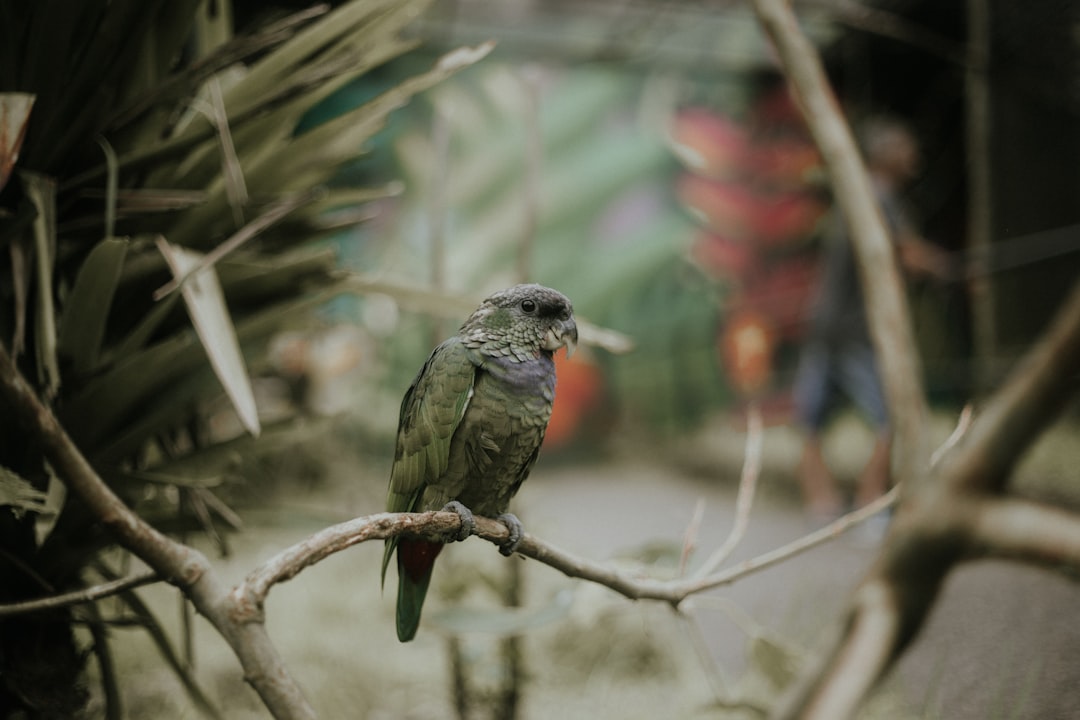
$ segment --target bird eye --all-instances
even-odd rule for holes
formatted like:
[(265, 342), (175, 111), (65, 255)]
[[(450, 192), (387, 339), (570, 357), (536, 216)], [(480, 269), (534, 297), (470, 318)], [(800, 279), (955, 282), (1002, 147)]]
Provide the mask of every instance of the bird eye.
[(534, 313), (537, 307), (535, 302), (529, 299), (521, 300), (520, 306), (523, 312), (530, 314)]

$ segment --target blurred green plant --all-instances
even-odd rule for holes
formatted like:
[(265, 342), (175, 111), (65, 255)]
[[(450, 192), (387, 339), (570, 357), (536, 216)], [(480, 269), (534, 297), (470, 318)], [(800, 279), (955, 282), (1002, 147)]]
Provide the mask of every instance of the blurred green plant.
[[(450, 289), (478, 292), (526, 279), (558, 287), (574, 300), (575, 311), (598, 325), (623, 332), (634, 341), (634, 352), (617, 356), (597, 352), (593, 359), (600, 365), (608, 403), (626, 418), (651, 430), (681, 431), (726, 399), (729, 392), (717, 367), (714, 339), (718, 320), (718, 291), (686, 258), (694, 226), (673, 200), (672, 185), (676, 164), (666, 142), (663, 121), (672, 97), (664, 80), (597, 64), (558, 69), (491, 61), (458, 76), (424, 98), (432, 106), (423, 123), (397, 133), (394, 148), (409, 189), (403, 200), (401, 255), (384, 257), (385, 270), (443, 277)], [(445, 268), (433, 267), (437, 257), (424, 243), (427, 236), (445, 237)], [(446, 135), (442, 147), (430, 118)], [(409, 378), (399, 377), (386, 383), (404, 387)], [(413, 342), (423, 348), (431, 339)], [(394, 339), (409, 342), (404, 332)]]
[[(239, 522), (217, 492), (238, 471), (237, 443), (253, 452), (249, 437), (228, 437), (211, 429), (205, 409), (224, 393), (250, 438), (263, 432), (250, 376), (265, 366), (258, 353), (273, 334), (308, 321), (312, 310), (344, 288), (327, 236), (361, 220), (361, 214), (333, 212), (400, 191), (397, 184), (367, 187), (341, 180), (340, 169), (354, 166), (389, 114), (412, 96), (482, 56), (487, 48), (451, 53), (425, 72), (379, 88), (371, 97), (313, 123), (311, 109), (415, 46), (401, 31), (425, 9), (426, 0), (366, 0), (278, 15), (243, 35), (233, 35), (230, 3), (193, 0), (61, 0), (0, 4), (0, 335), (40, 395), (49, 401), (94, 468), (129, 503), (164, 530), (205, 533), (226, 549), (219, 529)], [(31, 436), (0, 412), (0, 603), (34, 598), (114, 577), (126, 562), (75, 497), (64, 497)], [(124, 593), (115, 605), (58, 610), (0, 621), (0, 716), (74, 717), (85, 703), (84, 665), (88, 652), (97, 654), (109, 718), (122, 714), (109, 659), (108, 625), (133, 619), (148, 630), (204, 715), (218, 716), (190, 674), (190, 660), (173, 650), (159, 624), (133, 593)], [(72, 628), (88, 624), (92, 641), (87, 652)], [(282, 443), (279, 426), (265, 433)]]

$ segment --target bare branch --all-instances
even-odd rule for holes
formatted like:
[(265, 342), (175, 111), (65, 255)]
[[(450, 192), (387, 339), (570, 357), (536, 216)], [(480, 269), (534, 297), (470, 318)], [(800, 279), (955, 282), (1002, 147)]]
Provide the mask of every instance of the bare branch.
[(808, 707), (804, 708), (802, 717), (809, 719), (834, 720), (841, 718), (853, 717), (860, 703), (876, 682), (892, 658), (892, 649), (897, 646), (901, 627), (900, 609), (891, 587), (885, 581), (875, 580), (865, 584), (857, 591), (850, 629), (832, 668), (833, 682), (824, 683)]
[(5, 349), (0, 348), (0, 392), (12, 414), (37, 433), (42, 443), (42, 449), (57, 475), (82, 498), (89, 508), (116, 536), (120, 544), (142, 558), (168, 581), (180, 584), (193, 584), (205, 570), (207, 564), (202, 554), (173, 542), (145, 523), (122, 502), (104, 483), (74, 445), (53, 414), (37, 398), (32, 388), (21, 376)]
[(270, 641), (262, 624), (241, 624), (233, 620), (225, 601), (226, 593), (209, 562), (201, 552), (170, 539), (149, 525), (124, 504), (100, 478), (60, 425), (54, 414), (39, 401), (32, 388), (21, 375), (6, 350), (0, 345), (0, 399), (14, 418), (37, 437), (42, 451), (58, 477), (80, 498), (92, 515), (100, 520), (120, 545), (142, 560), (162, 578), (180, 587), (200, 613), (210, 621), (234, 650), (244, 670), (246, 680), (254, 687), (271, 713), (280, 720), (310, 719), (316, 716)]
[[(273, 585), (291, 579), (303, 570), (338, 552), (365, 541), (389, 538), (401, 534), (409, 534), (436, 539), (443, 539), (460, 528), (460, 516), (451, 512), (427, 512), (423, 513), (384, 513), (360, 517), (328, 527), (278, 553), (248, 574), (243, 582), (233, 589), (232, 595), (239, 600), (238, 605), (245, 612), (237, 618), (248, 622), (261, 618), (262, 604)], [(476, 535), (497, 543), (505, 541), (509, 535), (504, 525), (493, 520), (477, 517)]]
[(729, 584), (748, 575), (768, 568), (838, 537), (852, 528), (880, 512), (894, 505), (899, 498), (900, 486), (896, 486), (885, 495), (866, 505), (839, 518), (826, 526), (775, 549), (742, 562), (703, 578), (683, 583), (682, 597), (723, 585)]
[[(891, 492), (872, 503), (837, 520), (822, 529), (768, 552), (707, 576), (668, 580), (658, 579), (578, 557), (526, 533), (516, 553), (545, 564), (569, 577), (595, 582), (631, 599), (646, 599), (662, 601), (676, 606), (689, 596), (733, 582), (786, 560), (830, 540), (895, 503), (899, 491), (895, 487)], [(356, 518), (327, 528), (280, 552), (251, 572), (230, 594), (235, 618), (242, 622), (261, 622), (264, 603), (273, 585), (289, 580), (305, 569), (336, 553), (363, 542), (407, 534), (437, 540), (453, 535), (460, 527), (460, 518), (456, 513), (436, 511), (421, 513), (384, 513)], [(488, 518), (476, 517), (476, 536), (498, 545), (506, 541), (509, 533), (503, 524)]]
[(760, 474), (763, 442), (762, 415), (757, 402), (751, 402), (747, 411), (747, 434), (744, 459), (736, 502), (736, 510), (733, 525), (725, 541), (701, 567), (694, 575), (698, 578), (705, 577), (721, 566), (728, 558), (745, 536)]
[(949, 437), (931, 454), (930, 463), (932, 468), (938, 466), (941, 461), (959, 442), (966, 434), (970, 427), (974, 414), (974, 410), (972, 405), (968, 402), (963, 408), (958, 418), (957, 423)]
[(684, 533), (682, 548), (680, 553), (679, 570), (679, 577), (685, 575), (688, 561), (696, 546), (707, 504), (705, 498), (701, 497), (697, 502), (690, 520)]
[(145, 571), (112, 581), (66, 593), (33, 600), (0, 605), (0, 618), (28, 613), (60, 608), (99, 600), (132, 589), (161, 581), (160, 575), (152, 571)]
[(123, 720), (124, 716), (118, 677), (108, 638), (108, 632), (102, 616), (97, 606), (92, 604), (87, 607), (89, 618), (88, 629), (93, 640), (91, 651), (97, 659), (104, 704), (105, 720)]

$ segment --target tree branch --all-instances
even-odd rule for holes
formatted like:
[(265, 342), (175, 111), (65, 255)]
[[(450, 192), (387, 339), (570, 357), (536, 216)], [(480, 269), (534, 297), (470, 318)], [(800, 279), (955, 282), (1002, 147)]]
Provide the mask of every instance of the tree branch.
[(261, 624), (236, 622), (230, 617), (226, 593), (209, 562), (201, 552), (170, 539), (146, 523), (120, 500), (97, 474), (60, 425), (54, 414), (39, 401), (32, 388), (21, 375), (5, 348), (0, 347), (0, 395), (11, 414), (38, 437), (43, 453), (57, 475), (86, 505), (88, 509), (113, 535), (120, 545), (145, 562), (160, 577), (178, 586), (232, 647), (243, 667), (246, 679), (258, 693), (272, 714), (281, 720), (298, 718), (308, 720), (315, 717), (314, 711), (287, 670)]
[(105, 598), (132, 589), (161, 581), (160, 575), (153, 571), (146, 571), (112, 581), (58, 595), (32, 600), (0, 605), (0, 618), (81, 604)]
[(756, 402), (752, 402), (747, 409), (747, 436), (745, 445), (744, 458), (736, 501), (735, 517), (729, 534), (724, 542), (695, 573), (695, 577), (700, 578), (711, 574), (724, 563), (742, 540), (746, 532), (760, 474), (763, 442), (763, 423), (760, 408)]
[[(778, 548), (706, 576), (665, 580), (630, 572), (605, 564), (578, 557), (526, 532), (516, 553), (547, 565), (567, 576), (600, 584), (628, 598), (662, 601), (676, 606), (689, 596), (733, 582), (772, 566), (837, 537), (852, 527), (895, 503), (899, 490), (894, 488), (890, 493), (816, 531)], [(235, 619), (241, 622), (262, 622), (264, 604), (273, 585), (293, 578), (303, 570), (336, 553), (363, 542), (407, 534), (433, 540), (443, 540), (460, 529), (460, 516), (453, 512), (434, 511), (422, 513), (384, 513), (356, 518), (324, 529), (278, 553), (255, 569), (230, 593)], [(475, 536), (501, 546), (508, 538), (508, 531), (502, 523), (488, 518), (476, 517)]]
[[(460, 516), (452, 512), (433, 511), (422, 513), (384, 513), (360, 517), (328, 527), (281, 551), (250, 572), (243, 581), (230, 592), (238, 612), (236, 618), (243, 622), (262, 621), (262, 609), (272, 585), (292, 579), (303, 570), (338, 552), (365, 541), (383, 539), (402, 534), (408, 534), (434, 540), (444, 540), (460, 528)], [(502, 523), (482, 517), (476, 517), (476, 535), (497, 544), (506, 541), (509, 532)]]
[[(944, 458), (942, 466), (903, 502), (882, 555), (861, 586), (852, 607), (852, 621), (836, 647), (807, 684), (797, 687), (778, 716), (835, 720), (852, 716), (860, 701), (920, 628), (948, 572), (961, 560), (987, 556), (1019, 559), (1036, 564), (1077, 566), (1080, 556), (1080, 519), (1074, 514), (1022, 500), (1000, 498), (1015, 460), (1066, 403), (1080, 367), (1080, 287), (1079, 283), (1045, 336), (1025, 358), (971, 426), (963, 442)], [(866, 603), (866, 597), (892, 597), (892, 604)], [(880, 645), (871, 653), (872, 642)]]
[(1019, 560), (1044, 566), (1065, 566), (1080, 570), (1080, 518), (1074, 513), (1024, 500), (992, 498), (974, 502), (970, 514), (972, 519), (969, 530), (974, 556), (987, 556)]
[(803, 711), (806, 718), (834, 719), (853, 717), (862, 700), (873, 686), (892, 658), (892, 648), (897, 645), (901, 627), (901, 612), (892, 587), (882, 580), (873, 580), (860, 587), (856, 594), (851, 624), (833, 665), (832, 682), (822, 683)]

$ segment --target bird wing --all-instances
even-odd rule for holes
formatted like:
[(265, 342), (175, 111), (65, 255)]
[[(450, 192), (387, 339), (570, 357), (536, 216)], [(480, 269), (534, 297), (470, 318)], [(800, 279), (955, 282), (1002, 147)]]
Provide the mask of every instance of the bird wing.
[[(452, 337), (436, 348), (420, 370), (405, 395), (401, 405), (394, 463), (392, 467), (386, 506), (388, 512), (408, 512), (416, 510), (426, 486), (443, 475), (448, 468), (451, 439), (461, 420), (471, 399), (477, 368), (471, 358), (472, 353), (458, 337)], [(387, 545), (383, 566), (383, 575), (396, 544), (396, 539), (392, 539)]]

